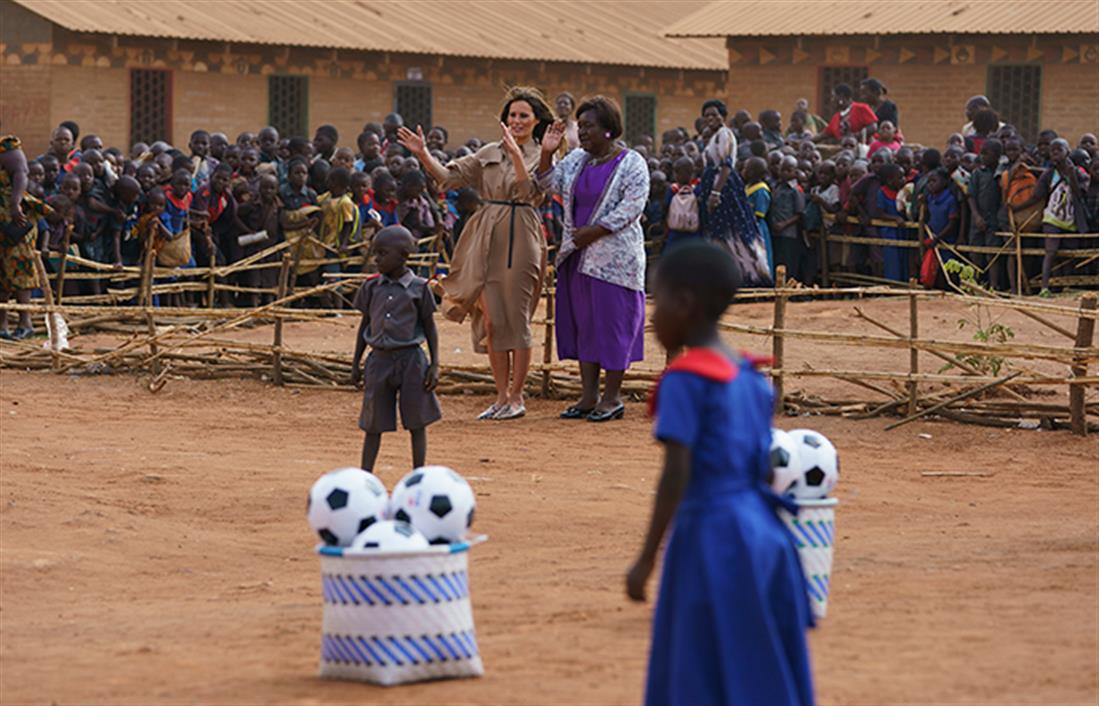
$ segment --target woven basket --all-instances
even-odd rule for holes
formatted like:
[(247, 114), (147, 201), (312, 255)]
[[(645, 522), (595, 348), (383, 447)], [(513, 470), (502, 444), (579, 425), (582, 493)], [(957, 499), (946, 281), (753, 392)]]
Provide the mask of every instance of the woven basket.
[(483, 668), (476, 640), (469, 592), (468, 569), (468, 548), (486, 539), (482, 536), (463, 542), (411, 552), (375, 552), (320, 546), (322, 591), (324, 600), (320, 669), (321, 677), (365, 681), (385, 686), (434, 679), (482, 676)]
[(784, 510), (779, 509), (779, 515), (793, 534), (808, 586), (808, 591), (813, 614), (817, 618), (825, 618), (830, 589), (835, 533), (835, 508), (839, 501), (831, 497), (815, 500), (795, 500), (799, 507), (799, 512), (796, 518)]

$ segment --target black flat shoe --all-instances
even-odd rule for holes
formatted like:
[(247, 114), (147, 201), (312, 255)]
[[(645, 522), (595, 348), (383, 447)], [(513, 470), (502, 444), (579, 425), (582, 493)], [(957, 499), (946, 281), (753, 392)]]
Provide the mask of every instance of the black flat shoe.
[(13, 334), (13, 339), (19, 341), (24, 340), (33, 336), (34, 332), (32, 328), (18, 327), (20, 328), (16, 328)]
[(583, 409), (576, 405), (572, 405), (559, 414), (560, 419), (566, 419), (575, 420), (587, 418), (594, 410), (594, 408)]
[(586, 417), (587, 421), (592, 422), (603, 422), (621, 419), (624, 417), (625, 407), (623, 403), (619, 403), (615, 408), (602, 412), (598, 412), (594, 411)]
[(0, 331), (0, 340), (6, 340), (11, 341), (15, 340), (11, 333), (8, 331)]

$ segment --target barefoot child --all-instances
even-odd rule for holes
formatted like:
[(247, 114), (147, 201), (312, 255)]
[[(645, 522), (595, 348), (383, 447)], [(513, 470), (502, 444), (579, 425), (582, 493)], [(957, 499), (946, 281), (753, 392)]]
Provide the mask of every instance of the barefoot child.
[[(352, 369), (352, 384), (364, 383), (364, 397), (359, 426), (365, 433), (361, 467), (371, 473), (379, 450), (382, 433), (396, 430), (396, 410), (399, 398), (402, 425), (411, 435), (413, 467), (424, 466), (426, 458), (426, 427), (441, 418), (439, 403), (433, 391), (438, 383), (438, 337), (434, 320), (435, 302), (425, 280), (413, 274), (407, 267), (407, 259), (416, 249), (416, 243), (410, 231), (402, 226), (391, 226), (383, 229), (375, 236), (373, 248), (379, 275), (366, 280), (355, 295), (354, 306), (363, 315), (357, 336)], [(364, 369), (359, 364), (367, 344), (372, 348)], [(431, 363), (423, 353), (422, 344), (427, 342)]]
[(655, 436), (665, 447), (664, 467), (642, 553), (626, 578), (630, 599), (645, 600), (645, 586), (664, 535), (674, 517), (674, 527), (666, 545), (658, 603), (655, 612), (645, 701), (648, 706), (671, 704), (766, 704), (770, 706), (806, 706), (814, 703), (805, 631), (812, 623), (805, 582), (792, 537), (775, 514), (775, 504), (784, 503), (767, 488), (773, 392), (752, 361), (735, 356), (722, 342), (716, 324), (736, 293), (737, 269), (730, 255), (710, 243), (687, 243), (665, 254), (656, 278), (653, 322), (659, 342), (671, 351), (686, 346), (688, 350), (669, 365), (654, 397)]

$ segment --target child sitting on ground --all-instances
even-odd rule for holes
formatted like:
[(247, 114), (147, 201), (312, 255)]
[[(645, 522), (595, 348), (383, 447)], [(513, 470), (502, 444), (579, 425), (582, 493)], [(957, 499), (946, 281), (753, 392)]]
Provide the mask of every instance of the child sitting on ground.
[[(425, 466), (427, 444), (426, 427), (441, 418), (439, 403), (433, 391), (438, 383), (438, 337), (434, 320), (435, 302), (426, 280), (413, 274), (407, 267), (407, 260), (416, 249), (415, 240), (409, 230), (400, 225), (383, 228), (375, 237), (374, 254), (379, 275), (368, 279), (361, 285), (354, 299), (354, 308), (363, 314), (356, 339), (351, 379), (356, 386), (365, 380), (363, 406), (358, 424), (365, 434), (361, 463), (363, 469), (372, 473), (380, 446), (382, 432), (396, 431), (396, 411), (399, 400), (402, 426), (410, 432), (412, 447), (412, 467)], [(363, 369), (360, 362), (368, 344), (372, 349)], [(430, 360), (424, 354), (422, 345), (427, 342)]]
[(665, 250), (686, 239), (701, 236), (698, 185), (699, 181), (695, 176), (694, 164), (690, 157), (683, 156), (674, 161), (674, 183), (670, 187), (665, 198)]
[(774, 704), (812, 706), (814, 698), (805, 630), (812, 625), (805, 580), (792, 537), (774, 512), (778, 505), (794, 507), (767, 488), (773, 402), (771, 386), (755, 366), (760, 361), (730, 352), (716, 326), (735, 295), (738, 273), (731, 255), (713, 244), (695, 241), (675, 249), (663, 257), (655, 282), (653, 324), (660, 343), (668, 350), (688, 349), (670, 364), (653, 397), (654, 437), (665, 446), (663, 470), (642, 552), (625, 577), (629, 599), (642, 602), (664, 536), (674, 521), (674, 531), (668, 536), (653, 627), (645, 700), (649, 704)]

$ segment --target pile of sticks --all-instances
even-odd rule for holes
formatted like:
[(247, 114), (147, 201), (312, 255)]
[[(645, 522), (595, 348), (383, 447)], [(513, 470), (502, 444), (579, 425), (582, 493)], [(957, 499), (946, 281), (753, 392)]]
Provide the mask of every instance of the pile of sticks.
[[(737, 299), (774, 302), (772, 326), (721, 322), (724, 330), (772, 339), (773, 363), (769, 370), (775, 388), (776, 412), (796, 415), (825, 414), (861, 419), (883, 416), (902, 417), (896, 426), (929, 416), (997, 427), (1070, 428), (1079, 435), (1098, 429), (1099, 401), (1086, 399), (1099, 389), (1099, 375), (1089, 375), (1088, 366), (1099, 361), (1099, 349), (1092, 344), (1097, 313), (1094, 293), (1084, 294), (1077, 309), (1025, 299), (1000, 297), (982, 290), (958, 294), (888, 286), (812, 289), (787, 286), (781, 267), (775, 289), (742, 291)], [(136, 373), (149, 376), (149, 388), (155, 392), (175, 376), (201, 379), (254, 378), (288, 386), (352, 391), (350, 354), (305, 352), (285, 345), (283, 328), (286, 321), (328, 321), (337, 311), (293, 308), (295, 303), (341, 287), (356, 286), (357, 275), (346, 276), (294, 293), (288, 288), (293, 262), (289, 253), (283, 253), (275, 302), (254, 309), (166, 308), (152, 306), (154, 267), (143, 267), (134, 306), (57, 305), (48, 286), (44, 288), (45, 302), (8, 305), (9, 309), (27, 311), (40, 318), (64, 316), (79, 345), (62, 350), (53, 325), (47, 345), (28, 342), (0, 343), (0, 368), (44, 370), (70, 374)], [(919, 300), (945, 299), (1013, 310), (1072, 340), (1062, 345), (937, 340), (919, 337)], [(830, 297), (864, 298), (871, 296), (907, 297), (910, 327), (904, 332), (869, 315), (853, 301), (855, 315), (884, 333), (880, 336), (792, 329), (785, 324), (788, 303)], [(814, 345), (871, 347), (908, 355), (908, 371), (841, 369), (787, 366), (784, 346), (788, 340), (812, 341)], [(543, 360), (533, 365), (526, 387), (531, 395), (568, 398), (579, 396), (581, 384), (575, 365), (553, 362), (553, 281), (545, 289), (547, 315), (535, 324), (545, 325)], [(438, 391), (444, 394), (482, 394), (496, 390), (488, 365), (448, 365), (443, 363)], [(786, 391), (790, 381), (803, 378), (827, 378), (845, 382), (874, 397), (826, 399), (801, 390)], [(634, 368), (626, 373), (622, 392), (637, 401), (647, 396), (662, 370)], [(244, 342), (226, 337), (234, 328), (272, 326), (271, 343)], [(126, 337), (111, 348), (81, 348), (80, 335), (98, 330)], [(995, 376), (967, 364), (964, 356), (996, 356), (1005, 363)], [(1068, 404), (1040, 398), (1034, 389), (1068, 387)], [(921, 372), (920, 362), (930, 356), (950, 364), (951, 372)], [(1055, 316), (1075, 319), (1075, 327), (1054, 323)], [(1030, 366), (1031, 360), (1042, 363), (1043, 372)]]

